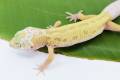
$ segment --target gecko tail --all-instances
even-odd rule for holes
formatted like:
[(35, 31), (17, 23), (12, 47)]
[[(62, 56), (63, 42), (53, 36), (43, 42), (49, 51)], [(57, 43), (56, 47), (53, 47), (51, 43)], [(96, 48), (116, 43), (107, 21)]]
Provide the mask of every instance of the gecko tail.
[(120, 0), (117, 0), (115, 1), (109, 5), (105, 8), (103, 10), (104, 12), (108, 12), (112, 17), (112, 21), (113, 20), (117, 17), (120, 16)]

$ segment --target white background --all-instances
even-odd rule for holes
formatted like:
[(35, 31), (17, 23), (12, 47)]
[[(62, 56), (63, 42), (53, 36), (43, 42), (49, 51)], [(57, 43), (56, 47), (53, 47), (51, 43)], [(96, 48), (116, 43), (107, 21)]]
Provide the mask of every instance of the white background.
[(58, 54), (57, 54), (55, 59), (53, 62), (45, 72), (38, 75), (35, 74), (37, 74), (37, 70), (33, 69), (37, 67), (37, 65), (44, 61), (44, 60), (47, 56), (47, 54), (46, 53), (38, 52), (39, 51), (35, 52), (19, 51), (15, 49), (9, 47), (9, 46), (8, 42), (1, 40), (0, 41), (0, 80), (120, 80), (120, 63), (118, 62), (103, 61), (95, 60), (90, 60), (77, 58), (69, 57)]

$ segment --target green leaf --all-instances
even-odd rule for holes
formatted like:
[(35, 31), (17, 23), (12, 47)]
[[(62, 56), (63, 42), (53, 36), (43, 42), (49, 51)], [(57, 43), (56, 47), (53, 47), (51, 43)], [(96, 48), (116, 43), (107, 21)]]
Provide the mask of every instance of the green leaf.
[[(99, 14), (102, 9), (114, 0), (100, 0), (102, 1), (94, 0), (0, 0), (0, 37), (7, 40), (10, 40), (12, 37), (17, 31), (22, 29), (28, 26), (40, 27), (44, 28), (48, 26), (53, 24), (56, 20), (61, 20), (63, 25), (65, 24), (69, 24), (70, 22), (64, 18), (67, 16), (65, 14), (66, 11), (73, 12), (71, 13), (77, 12), (82, 9), (83, 10), (85, 11), (85, 14)], [(57, 49), (56, 51), (66, 55), (80, 57), (91, 59), (100, 59), (107, 60), (120, 61), (120, 38), (120, 33), (107, 31), (104, 31), (104, 33), (91, 40), (84, 43), (75, 45), (70, 47), (62, 48)], [(114, 21), (120, 24), (120, 19), (118, 19)]]

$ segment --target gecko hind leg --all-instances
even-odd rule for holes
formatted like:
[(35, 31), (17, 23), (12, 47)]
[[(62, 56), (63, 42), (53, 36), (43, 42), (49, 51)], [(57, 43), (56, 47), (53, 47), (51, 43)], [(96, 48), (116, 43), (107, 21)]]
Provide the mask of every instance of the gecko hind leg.
[[(65, 14), (69, 15), (65, 18), (70, 19), (70, 21), (74, 21), (75, 22), (79, 19), (80, 20), (84, 20), (95, 17), (96, 16), (98, 15), (86, 15), (82, 13), (84, 11), (81, 11), (75, 14), (70, 13), (68, 12)], [(105, 30), (116, 31), (116, 32), (120, 32), (120, 25), (115, 23), (111, 21), (107, 22), (106, 25)]]
[(65, 18), (68, 19), (70, 20), (68, 21), (72, 21), (76, 22), (78, 20), (84, 20), (97, 16), (95, 15), (85, 15), (84, 16), (83, 11), (79, 11), (78, 13), (73, 14), (69, 12), (66, 12), (67, 15), (69, 15)]
[[(120, 32), (120, 25), (111, 21), (108, 21), (106, 24), (105, 30), (115, 31), (116, 32)], [(81, 20), (85, 20), (96, 16), (98, 15), (86, 15), (82, 14), (82, 16), (79, 16), (80, 21)], [(84, 15), (84, 16), (83, 17), (83, 15)]]
[[(120, 25), (111, 21), (108, 21), (106, 24), (105, 30), (115, 31), (116, 32), (120, 32)], [(80, 13), (79, 16), (79, 18), (77, 19), (84, 20), (97, 16), (98, 15), (86, 15), (82, 13)]]
[(104, 29), (106, 30), (115, 31), (116, 32), (120, 32), (120, 25), (111, 21), (109, 21), (106, 25), (108, 26)]

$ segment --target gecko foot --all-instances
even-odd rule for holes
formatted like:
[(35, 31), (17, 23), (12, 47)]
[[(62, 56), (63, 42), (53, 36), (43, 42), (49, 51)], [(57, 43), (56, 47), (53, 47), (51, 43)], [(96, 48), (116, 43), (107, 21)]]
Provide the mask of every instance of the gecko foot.
[(36, 70), (37, 70), (37, 75), (41, 74), (39, 73), (44, 73), (45, 67), (42, 65), (38, 65), (37, 68), (33, 68)]
[(68, 15), (66, 18), (67, 20), (68, 18), (70, 22), (71, 21), (78, 22), (76, 21), (80, 19), (80, 14), (82, 14), (83, 10), (82, 10), (77, 13), (73, 14), (69, 12), (66, 12), (67, 16)]

